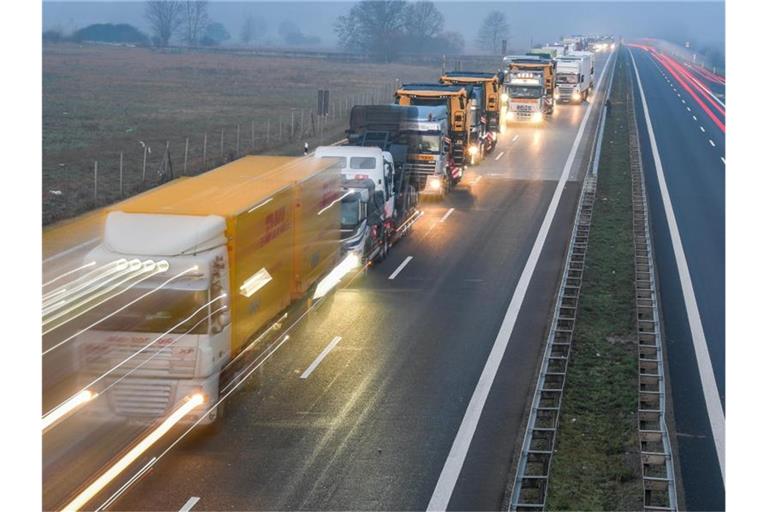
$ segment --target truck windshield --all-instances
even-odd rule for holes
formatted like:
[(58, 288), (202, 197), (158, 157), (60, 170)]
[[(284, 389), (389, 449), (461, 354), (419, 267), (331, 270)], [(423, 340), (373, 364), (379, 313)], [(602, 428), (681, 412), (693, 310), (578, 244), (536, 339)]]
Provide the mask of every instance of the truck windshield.
[(577, 75), (575, 74), (557, 74), (556, 81), (557, 83), (561, 83), (572, 84), (577, 83)]
[[(87, 324), (99, 322), (93, 329), (100, 331), (120, 331), (154, 333), (161, 334), (167, 332), (175, 333), (204, 334), (208, 333), (208, 307), (194, 314), (209, 301), (207, 281), (202, 280), (182, 289), (170, 289), (162, 288), (152, 292), (158, 284), (148, 285), (142, 284), (127, 291), (88, 313)], [(139, 298), (140, 300), (115, 314), (111, 314), (121, 307)], [(214, 309), (219, 306), (216, 302)], [(140, 299), (145, 294), (149, 295)]]
[(350, 158), (349, 169), (376, 169), (376, 158), (372, 157), (354, 157), (354, 156)]
[(540, 98), (543, 94), (543, 88), (539, 86), (508, 86), (507, 91), (508, 96), (514, 98)]
[(352, 194), (342, 199), (341, 206), (341, 222), (342, 228), (350, 229), (355, 227), (360, 223), (359, 214), (359, 203), (360, 199), (358, 194)]
[(415, 133), (411, 133), (401, 137), (399, 143), (408, 145), (408, 153), (429, 153), (438, 154), (440, 151), (440, 135), (424, 135)]

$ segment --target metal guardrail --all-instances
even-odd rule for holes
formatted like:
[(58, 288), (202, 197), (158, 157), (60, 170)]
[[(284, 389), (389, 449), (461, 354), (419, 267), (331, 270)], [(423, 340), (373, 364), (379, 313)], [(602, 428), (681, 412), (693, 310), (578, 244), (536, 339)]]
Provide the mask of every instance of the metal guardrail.
[(638, 426), (644, 495), (644, 511), (676, 511), (678, 507), (673, 456), (669, 434), (665, 421), (666, 411), (666, 383), (653, 249), (647, 210), (647, 200), (637, 124), (634, 108), (634, 91), (630, 86), (629, 97), (630, 164), (632, 187), (633, 229), (635, 252), (635, 292), (638, 350)]
[[(533, 511), (545, 509), (551, 463), (556, 444), (556, 436), (569, 359), (585, 261), (597, 184), (597, 162), (599, 158), (606, 112), (605, 102), (601, 108), (596, 132), (579, 200), (577, 212), (568, 247), (566, 262), (557, 296), (555, 309), (547, 340), (515, 475), (508, 511)], [(606, 99), (610, 97), (615, 65), (615, 61), (606, 90)]]

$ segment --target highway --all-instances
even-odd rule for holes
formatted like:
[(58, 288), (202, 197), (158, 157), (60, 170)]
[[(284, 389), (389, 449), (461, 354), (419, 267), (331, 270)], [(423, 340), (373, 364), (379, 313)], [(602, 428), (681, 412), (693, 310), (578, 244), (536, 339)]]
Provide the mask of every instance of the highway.
[[(296, 325), (289, 338), (227, 402), (225, 417), (216, 426), (193, 433), (160, 460), (110, 507), (117, 510), (180, 510), (186, 503), (199, 510), (354, 509), (422, 510), (443, 499), (450, 510), (488, 510), (501, 508), (525, 418), (527, 404), (536, 373), (597, 120), (597, 108), (583, 124), (589, 105), (560, 105), (545, 126), (511, 126), (502, 136), (495, 151), (466, 175), (460, 188), (441, 201), (423, 203), (424, 214), (409, 235), (394, 247), (386, 260), (346, 283)], [(481, 405), (465, 451), (461, 450), (464, 432), (484, 370), (498, 346), (506, 347)], [(84, 224), (73, 244), (77, 249), (55, 259), (57, 273), (76, 264), (92, 242), (92, 230)], [(110, 432), (100, 432), (89, 442), (90, 469), (104, 465), (102, 446), (113, 444)], [(524, 297), (506, 345), (498, 344), (499, 333), (508, 324), (510, 303), (516, 296)], [(86, 471), (63, 478), (72, 489), (85, 483)], [(118, 479), (118, 486), (159, 450), (154, 450)], [(607, 69), (605, 53), (598, 55), (595, 80)], [(45, 505), (56, 505), (67, 493), (56, 490)], [(602, 90), (590, 98), (593, 105), (602, 101)], [(108, 493), (93, 501), (103, 503)], [(55, 471), (67, 471), (62, 462)]]
[[(646, 47), (632, 47), (632, 52), (643, 93), (635, 80), (636, 110), (641, 140), (641, 147), (648, 190), (665, 333), (681, 474), (687, 508), (691, 510), (723, 510), (724, 506), (725, 322), (725, 83), (715, 83), (697, 71), (688, 76), (663, 56), (656, 59)], [(654, 135), (649, 134), (646, 112)]]

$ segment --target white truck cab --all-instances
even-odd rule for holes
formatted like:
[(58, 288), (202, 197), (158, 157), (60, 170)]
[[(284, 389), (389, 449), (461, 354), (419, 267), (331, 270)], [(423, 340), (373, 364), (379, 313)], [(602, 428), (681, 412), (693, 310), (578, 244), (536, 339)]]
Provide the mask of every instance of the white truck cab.
[(341, 172), (345, 180), (358, 180), (369, 179), (373, 181), (376, 191), (382, 192), (384, 196), (384, 209), (386, 218), (391, 218), (394, 214), (395, 197), (394, 184), (394, 163), (392, 155), (388, 152), (376, 147), (344, 146), (320, 146), (315, 151), (315, 156), (322, 158), (339, 158), (341, 162)]
[(583, 55), (566, 55), (568, 56), (557, 57), (556, 76), (555, 100), (559, 102), (565, 102), (580, 103), (586, 100), (590, 90), (591, 79), (590, 68), (590, 59)]

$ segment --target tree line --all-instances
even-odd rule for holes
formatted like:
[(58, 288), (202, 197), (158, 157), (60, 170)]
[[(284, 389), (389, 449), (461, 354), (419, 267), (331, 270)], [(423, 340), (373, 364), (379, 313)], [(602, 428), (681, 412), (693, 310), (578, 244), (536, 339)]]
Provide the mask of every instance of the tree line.
[[(408, 2), (401, 0), (364, 0), (351, 7), (349, 13), (338, 18), (334, 28), (340, 46), (349, 51), (367, 54), (376, 59), (387, 62), (395, 59), (402, 54), (426, 53), (447, 54), (459, 54), (463, 52), (465, 44), (463, 36), (459, 32), (446, 31), (444, 16), (431, 0), (422, 0)], [(492, 11), (484, 19), (477, 37), (477, 45), (487, 53), (498, 54), (502, 49), (502, 41), (509, 38), (510, 28), (503, 13), (499, 11)]]

